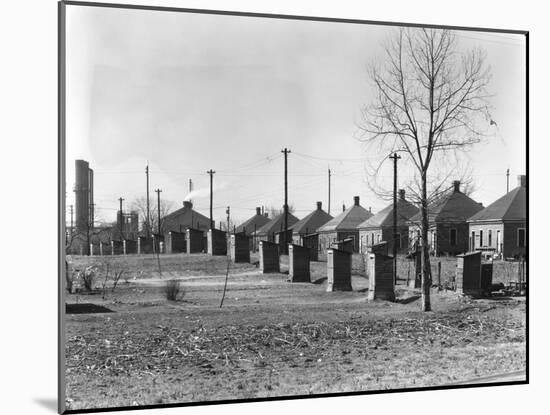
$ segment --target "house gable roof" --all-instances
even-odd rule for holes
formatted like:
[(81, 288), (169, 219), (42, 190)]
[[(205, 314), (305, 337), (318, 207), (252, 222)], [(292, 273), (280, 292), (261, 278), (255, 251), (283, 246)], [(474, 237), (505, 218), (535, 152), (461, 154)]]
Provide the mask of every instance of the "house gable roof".
[[(265, 235), (267, 234), (281, 231), (282, 227), (284, 223), (284, 213), (282, 213), (273, 218), (259, 229), (257, 230), (256, 235)], [(295, 223), (298, 222), (298, 218), (297, 218), (289, 212), (288, 215), (288, 225), (289, 227)]]
[[(465, 222), (473, 215), (483, 209), (483, 206), (466, 195), (459, 191), (454, 190), (432, 203), (428, 208), (428, 219), (430, 223), (439, 222)], [(419, 222), (421, 219), (421, 213), (419, 212), (411, 218), (409, 222)]]
[(525, 220), (527, 215), (526, 188), (522, 186), (519, 186), (514, 189), (495, 201), (484, 209), (478, 212), (469, 218), (468, 222), (495, 220), (501, 220), (505, 221), (514, 220)]
[[(360, 229), (375, 228), (379, 228), (393, 225), (393, 203), (392, 203), (362, 223), (357, 227)], [(402, 226), (407, 224), (411, 217), (418, 213), (418, 208), (411, 203), (403, 199), (399, 199), (397, 203), (397, 226)]]
[(325, 232), (349, 230), (356, 230), (357, 226), (361, 223), (373, 216), (373, 214), (361, 206), (359, 205), (353, 205), (352, 207), (346, 210), (326, 223), (318, 229), (318, 232)]
[(260, 214), (256, 214), (249, 219), (236, 227), (236, 233), (244, 232), (247, 234), (254, 232), (255, 228), (257, 231), (271, 220), (269, 218)]
[(183, 224), (187, 224), (191, 227), (203, 229), (208, 229), (209, 227), (210, 219), (205, 216), (191, 208), (185, 206), (163, 217), (162, 220), (166, 225), (168, 227), (167, 231), (173, 230), (180, 231), (173, 226), (174, 223)]
[(288, 229), (292, 229), (293, 233), (300, 234), (308, 234), (316, 232), (318, 228), (330, 221), (333, 217), (321, 209), (317, 209), (312, 212), (297, 222)]

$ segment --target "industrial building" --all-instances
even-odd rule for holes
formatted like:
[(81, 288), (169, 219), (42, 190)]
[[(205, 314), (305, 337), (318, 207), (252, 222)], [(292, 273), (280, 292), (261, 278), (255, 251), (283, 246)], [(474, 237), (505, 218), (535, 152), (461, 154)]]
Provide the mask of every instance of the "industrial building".
[[(388, 248), (391, 252), (393, 249), (394, 238), (393, 233), (393, 217), (394, 209), (392, 203), (359, 225), (360, 253), (366, 253), (369, 247), (384, 241), (388, 242)], [(408, 221), (420, 210), (414, 205), (405, 199), (405, 189), (400, 189), (397, 201), (397, 219), (396, 223), (397, 227), (397, 237), (396, 242), (398, 252), (403, 252), (407, 250), (409, 234), (408, 229), (409, 228)]]
[[(469, 248), (469, 230), (468, 219), (478, 212), (483, 209), (482, 204), (475, 201), (460, 191), (460, 181), (454, 181), (452, 189), (437, 200), (428, 206), (428, 220), (429, 224), (428, 235), (428, 242), (431, 252), (436, 255), (447, 254), (454, 255), (467, 252)], [(419, 212), (410, 219), (409, 224), (409, 243), (411, 247), (420, 236), (421, 213)]]
[(327, 249), (334, 245), (337, 241), (341, 241), (345, 239), (352, 239), (353, 252), (359, 252), (359, 232), (357, 226), (374, 215), (360, 205), (360, 200), (359, 196), (354, 196), (354, 205), (343, 212), (326, 223), (318, 229), (319, 237), (319, 247), (320, 257), (324, 258)]
[(468, 219), (470, 237), (469, 242), (471, 251), (480, 250), (506, 258), (517, 258), (526, 256), (527, 244), (527, 202), (526, 175), (519, 175), (517, 187)]
[(75, 160), (75, 182), (74, 186), (75, 200), (75, 229), (76, 233), (83, 234), (88, 232), (94, 225), (94, 200), (93, 183), (94, 177), (93, 170), (89, 168), (89, 163), (84, 160)]
[(126, 213), (119, 210), (117, 212), (117, 220), (115, 224), (113, 224), (111, 235), (112, 240), (137, 240), (138, 235), (139, 231), (139, 216), (137, 211), (133, 211)]

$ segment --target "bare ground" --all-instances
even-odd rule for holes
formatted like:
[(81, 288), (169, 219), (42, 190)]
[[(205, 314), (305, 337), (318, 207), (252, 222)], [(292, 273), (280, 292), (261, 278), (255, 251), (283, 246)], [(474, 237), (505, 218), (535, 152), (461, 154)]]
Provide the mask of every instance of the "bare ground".
[[(326, 263), (312, 263), (313, 284), (288, 284), (284, 257), (281, 274), (260, 274), (254, 265), (246, 264), (232, 267), (223, 308), (219, 308), (227, 263), (225, 258), (180, 255), (161, 257), (163, 276), (154, 270), (156, 258), (111, 257), (109, 268), (123, 267), (133, 277), (127, 282), (120, 282), (114, 292), (108, 290), (104, 300), (101, 293), (67, 295), (67, 303), (91, 303), (108, 307), (113, 313), (68, 314), (66, 319), (67, 403), (70, 409), (284, 396), (444, 385), (475, 379), (489, 379), (494, 375), (525, 370), (525, 303), (522, 298), (466, 299), (445, 291), (433, 291), (433, 313), (419, 312), (418, 292), (403, 287), (398, 289), (398, 302), (366, 301), (367, 280), (363, 276), (360, 262), (354, 263), (353, 292), (326, 293)], [(181, 301), (171, 302), (165, 299), (164, 280), (179, 278), (186, 294)], [(71, 258), (74, 267), (86, 267), (90, 258)]]

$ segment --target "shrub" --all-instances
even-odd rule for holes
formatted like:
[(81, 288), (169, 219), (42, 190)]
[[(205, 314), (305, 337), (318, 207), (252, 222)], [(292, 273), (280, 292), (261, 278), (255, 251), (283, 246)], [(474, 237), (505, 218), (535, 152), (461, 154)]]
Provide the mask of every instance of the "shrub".
[(65, 261), (65, 272), (66, 284), (66, 288), (69, 293), (72, 293), (73, 287), (73, 282), (74, 276), (72, 271), (73, 270), (69, 271), (69, 266), (67, 261)]
[(182, 298), (184, 294), (184, 292), (180, 284), (180, 281), (176, 279), (172, 279), (168, 281), (167, 280), (165, 287), (165, 293), (167, 300), (172, 301), (177, 301), (178, 297)]
[(84, 288), (88, 291), (92, 291), (96, 272), (95, 267), (91, 266), (85, 269), (85, 270), (80, 272), (80, 275), (82, 279), (84, 286)]

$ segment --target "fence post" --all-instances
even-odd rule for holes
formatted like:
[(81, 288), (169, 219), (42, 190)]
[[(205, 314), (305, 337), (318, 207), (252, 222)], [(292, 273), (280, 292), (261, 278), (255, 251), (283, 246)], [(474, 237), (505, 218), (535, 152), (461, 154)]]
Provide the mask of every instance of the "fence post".
[(441, 261), (439, 261), (438, 264), (438, 289), (440, 292), (441, 288)]

